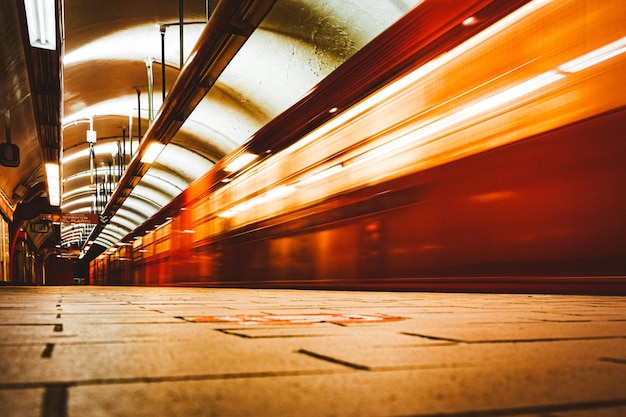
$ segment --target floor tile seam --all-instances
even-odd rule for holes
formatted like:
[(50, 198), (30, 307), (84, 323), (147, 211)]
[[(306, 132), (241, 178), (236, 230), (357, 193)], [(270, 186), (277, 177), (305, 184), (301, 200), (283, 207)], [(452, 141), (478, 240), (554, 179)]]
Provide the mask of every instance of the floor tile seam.
[[(70, 346), (110, 345), (124, 345), (147, 344), (163, 344), (163, 339), (138, 339), (126, 340), (128, 339), (120, 340), (96, 340), (92, 341), (86, 340), (69, 342), (59, 341), (58, 336), (56, 336), (50, 340), (42, 340), (41, 342), (9, 343), (0, 343), (0, 349), (7, 348), (18, 348), (39, 347), (43, 347), (50, 344), (52, 340), (57, 347)], [(165, 342), (169, 345), (174, 344), (186, 344), (194, 341), (190, 339), (178, 339), (176, 340), (169, 340)], [(73, 335), (69, 335), (65, 337), (76, 337)]]
[(178, 325), (187, 324), (186, 321), (125, 321), (76, 321), (71, 319), (67, 319), (66, 324), (73, 326), (87, 325), (92, 326), (121, 325), (144, 325), (148, 326), (159, 325)]
[(68, 388), (64, 386), (51, 386), (53, 387), (48, 387), (44, 390), (41, 409), (42, 412), (41, 417), (67, 417), (68, 401)]
[(64, 314), (75, 316), (89, 316), (104, 315), (117, 316), (121, 315), (138, 316), (146, 316), (157, 315), (164, 314), (160, 311), (140, 309), (108, 309), (92, 308), (94, 309), (75, 308), (75, 306), (69, 306), (65, 305), (63, 311)]
[(626, 359), (621, 358), (607, 357), (601, 357), (597, 359), (599, 360), (599, 361), (612, 363), (622, 365), (626, 365)]
[(398, 415), (395, 417), (507, 417), (537, 415), (546, 415), (550, 413), (560, 413), (565, 412), (588, 411), (626, 407), (626, 398), (620, 398), (618, 399), (612, 399), (589, 401), (579, 402), (548, 404), (530, 405), (526, 406), (492, 409), (468, 410), (447, 412), (425, 413), (405, 415)]
[(45, 346), (45, 347), (41, 354), (41, 358), (48, 359), (52, 357), (52, 354), (54, 349), (56, 345), (55, 343), (47, 343)]
[(366, 365), (358, 364), (353, 362), (347, 361), (327, 355), (325, 355), (306, 349), (298, 349), (296, 352), (316, 359), (331, 363), (337, 364), (351, 369), (363, 371), (369, 371), (373, 369)]
[(177, 321), (74, 321), (70, 319), (66, 321), (68, 324), (73, 326), (80, 325), (98, 326), (105, 325), (166, 325), (171, 324), (173, 325), (186, 324), (185, 322)]
[[(53, 332), (49, 333), (28, 335), (29, 339), (22, 342), (7, 341), (3, 342), (0, 341), (0, 347), (9, 347), (19, 345), (37, 345), (51, 341), (56, 341), (64, 339), (78, 339), (78, 344), (101, 343), (112, 343), (117, 340), (128, 339), (131, 343), (147, 341), (162, 341), (165, 337), (158, 334), (151, 334), (134, 336), (122, 335), (109, 335), (108, 338), (104, 337), (94, 336), (90, 334), (82, 334), (64, 331)], [(168, 335), (168, 341), (172, 340), (176, 342), (184, 342), (190, 340), (184, 337), (172, 339)]]
[[(583, 322), (581, 323), (598, 322), (609, 322), (613, 320), (605, 318), (596, 318), (588, 316), (580, 317), (553, 317), (551, 318), (547, 315), (543, 317), (539, 317), (535, 316), (529, 318), (537, 322), (558, 323), (576, 323)], [(549, 314), (549, 316), (561, 316), (557, 314), (554, 315)]]
[[(303, 338), (326, 337), (339, 337), (335, 334), (316, 334), (312, 333), (308, 334), (301, 333), (297, 334), (290, 334), (262, 335), (251, 335), (243, 333), (244, 332), (233, 331), (233, 329), (224, 329), (216, 328), (215, 330), (226, 335), (239, 337), (245, 339), (286, 339)], [(275, 328), (254, 328), (254, 330), (275, 330)], [(244, 329), (237, 329), (240, 330), (251, 330), (248, 328)]]
[(308, 349), (297, 349), (296, 353), (303, 354), (316, 359), (344, 366), (348, 368), (360, 371), (375, 372), (392, 372), (403, 371), (426, 370), (452, 369), (457, 368), (480, 367), (478, 363), (453, 362), (429, 364), (413, 365), (381, 366), (373, 366), (365, 365), (341, 359), (328, 355), (321, 354)]
[(499, 339), (477, 340), (468, 340), (428, 335), (411, 332), (400, 332), (400, 333), (408, 336), (419, 337), (431, 340), (444, 341), (460, 344), (504, 344), (511, 343), (509, 344), (522, 343), (544, 343), (557, 342), (580, 341), (607, 340), (613, 340), (626, 339), (626, 335), (610, 336), (592, 336), (580, 337), (558, 338), (539, 338), (517, 339)]
[(536, 318), (538, 319), (531, 319), (533, 324), (535, 323), (539, 324), (548, 323), (605, 323), (610, 321), (608, 320), (568, 320), (546, 319), (542, 319)]
[(241, 379), (257, 379), (268, 378), (321, 376), (350, 374), (356, 372), (355, 370), (338, 368), (336, 369), (299, 370), (287, 371), (270, 371), (226, 373), (170, 376), (145, 376), (122, 378), (99, 378), (64, 381), (48, 381), (30, 382), (0, 383), (0, 391), (34, 389), (46, 389), (50, 387), (65, 387), (70, 388), (74, 387), (91, 386), (118, 385), (160, 383), (224, 380)]

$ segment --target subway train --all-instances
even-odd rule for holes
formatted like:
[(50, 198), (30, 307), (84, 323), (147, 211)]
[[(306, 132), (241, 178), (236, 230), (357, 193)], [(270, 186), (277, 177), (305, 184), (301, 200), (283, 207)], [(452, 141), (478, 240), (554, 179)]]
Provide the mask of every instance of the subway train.
[(620, 0), (536, 0), (515, 2), (463, 1), (423, 2), (349, 60), (287, 111), (272, 121), (129, 236), (90, 262), (90, 283), (107, 285), (182, 285), (281, 288), (592, 293), (626, 294), (626, 58), (626, 3)]

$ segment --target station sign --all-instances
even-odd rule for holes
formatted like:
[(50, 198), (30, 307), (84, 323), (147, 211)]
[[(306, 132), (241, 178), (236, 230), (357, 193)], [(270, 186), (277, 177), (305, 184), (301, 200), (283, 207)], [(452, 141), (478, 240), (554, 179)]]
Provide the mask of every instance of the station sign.
[(234, 315), (210, 316), (195, 318), (189, 321), (200, 323), (224, 323), (248, 326), (272, 326), (295, 325), (309, 325), (317, 323), (329, 323), (341, 325), (360, 324), (370, 324), (388, 322), (401, 321), (405, 318), (390, 316), (365, 314), (357, 314), (316, 313), (312, 314), (288, 314), (284, 315), (266, 314), (256, 314), (252, 315), (248, 314)]
[(45, 220), (50, 220), (55, 223), (76, 224), (98, 224), (99, 219), (97, 214), (87, 213), (54, 213), (52, 214), (42, 214), (40, 217)]

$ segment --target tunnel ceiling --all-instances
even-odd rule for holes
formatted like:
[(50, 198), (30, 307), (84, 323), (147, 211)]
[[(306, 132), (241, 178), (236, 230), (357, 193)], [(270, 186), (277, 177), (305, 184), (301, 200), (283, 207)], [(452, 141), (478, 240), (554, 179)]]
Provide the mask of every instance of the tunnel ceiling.
[[(269, 121), (294, 103), (333, 70), (418, 3), (420, 0), (277, 0), (269, 12), (137, 186), (96, 243), (106, 247), (120, 239), (182, 191), (189, 184)], [(62, 213), (98, 212), (114, 188), (121, 172), (138, 146), (138, 127), (144, 134), (149, 124), (149, 63), (152, 67), (153, 87), (152, 115), (156, 116), (163, 101), (162, 68), (165, 68), (165, 92), (170, 90), (180, 71), (180, 2), (173, 0), (65, 0), (65, 48), (63, 60), (62, 167), (63, 186)], [(13, 208), (23, 199), (24, 190), (42, 180), (41, 158), (35, 150), (36, 132), (28, 127), (34, 124), (23, 62), (24, 51), (19, 42), (15, 11), (21, 0), (15, 0), (17, 6), (2, 2), (3, 38), (3, 68), (0, 76), (11, 85), (2, 87), (4, 96), (11, 101), (0, 110), (15, 108), (20, 122), (13, 135), (25, 154), (19, 168), (0, 168), (2, 193)], [(187, 59), (218, 1), (183, 0), (183, 60)], [(66, 242), (85, 238), (89, 231), (73, 227), (62, 236)], [(86, 132), (92, 127), (96, 134), (92, 166)], [(164, 27), (165, 63), (162, 67), (162, 28)]]

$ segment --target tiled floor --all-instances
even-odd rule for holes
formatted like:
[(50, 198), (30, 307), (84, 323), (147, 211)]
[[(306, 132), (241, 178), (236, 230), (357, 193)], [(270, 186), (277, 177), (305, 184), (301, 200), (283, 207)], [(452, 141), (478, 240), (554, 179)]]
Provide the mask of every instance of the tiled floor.
[(512, 416), (531, 417), (626, 416), (626, 297), (307, 291), (113, 287), (0, 287), (0, 416), (73, 417), (108, 416)]

